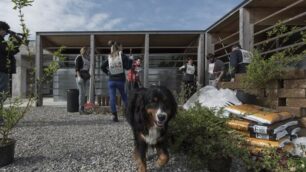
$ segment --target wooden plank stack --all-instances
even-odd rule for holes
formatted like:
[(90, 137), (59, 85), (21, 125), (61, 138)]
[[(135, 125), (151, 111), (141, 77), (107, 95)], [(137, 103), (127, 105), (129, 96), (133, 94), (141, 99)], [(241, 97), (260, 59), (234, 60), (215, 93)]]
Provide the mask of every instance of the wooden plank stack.
[(280, 80), (273, 81), (269, 84), (267, 88), (263, 89), (253, 89), (245, 90), (243, 87), (242, 81), (246, 74), (236, 74), (235, 78), (235, 82), (223, 82), (219, 84), (219, 88), (227, 88), (232, 89), (243, 90), (251, 94), (256, 95), (259, 101), (259, 105), (269, 107), (280, 111), (284, 111), (295, 114), (298, 117), (306, 117), (306, 70), (290, 69), (284, 74)]

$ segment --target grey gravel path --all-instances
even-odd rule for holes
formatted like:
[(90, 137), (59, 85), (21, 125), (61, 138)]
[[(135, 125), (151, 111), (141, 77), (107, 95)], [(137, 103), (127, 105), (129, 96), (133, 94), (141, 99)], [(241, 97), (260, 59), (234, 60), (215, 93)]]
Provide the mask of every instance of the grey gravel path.
[[(25, 117), (14, 130), (13, 136), (17, 141), (14, 163), (5, 167), (0, 168), (0, 172), (21, 171), (57, 171), (61, 172), (78, 171), (97, 171), (106, 172), (117, 171), (123, 172), (136, 171), (135, 165), (132, 159), (133, 140), (130, 128), (122, 116), (119, 123), (112, 123), (110, 115), (80, 115), (77, 113), (67, 113), (65, 108), (49, 107), (41, 107), (37, 108), (33, 108)], [(154, 150), (150, 150), (148, 156), (148, 170), (154, 172), (161, 171), (178, 172), (191, 171), (186, 168), (186, 159), (172, 156), (167, 166), (162, 169), (157, 169), (154, 165), (156, 157)]]

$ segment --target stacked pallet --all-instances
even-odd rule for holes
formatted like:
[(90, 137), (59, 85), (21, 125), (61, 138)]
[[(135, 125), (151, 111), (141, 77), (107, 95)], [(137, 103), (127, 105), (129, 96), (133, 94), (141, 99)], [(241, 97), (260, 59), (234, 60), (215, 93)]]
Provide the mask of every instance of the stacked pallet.
[(253, 105), (243, 104), (245, 105), (238, 105), (226, 107), (225, 110), (230, 113), (235, 117), (227, 122), (228, 126), (233, 129), (237, 130), (245, 139), (248, 145), (248, 147), (253, 153), (257, 153), (266, 147), (281, 148), (289, 151), (293, 150), (292, 149), (291, 139), (298, 137), (298, 133), (300, 130), (298, 119), (293, 115), (287, 112), (278, 112), (271, 109), (264, 108), (259, 106)]
[(243, 87), (242, 81), (246, 74), (236, 74), (235, 78), (235, 82), (223, 82), (219, 84), (219, 88), (226, 88), (246, 91), (251, 94), (256, 95), (259, 101), (259, 105), (269, 107), (281, 111), (285, 111), (294, 114), (299, 117), (303, 117), (306, 116), (306, 70), (301, 70), (294, 69), (286, 71), (281, 79), (276, 81), (272, 81), (265, 89), (253, 89), (245, 90)]

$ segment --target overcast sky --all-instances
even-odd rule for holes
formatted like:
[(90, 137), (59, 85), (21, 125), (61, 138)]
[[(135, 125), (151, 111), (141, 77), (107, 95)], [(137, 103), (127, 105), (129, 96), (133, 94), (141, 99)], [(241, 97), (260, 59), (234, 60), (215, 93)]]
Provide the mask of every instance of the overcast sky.
[[(201, 30), (206, 28), (212, 24), (221, 17), (242, 2), (242, 0), (35, 0), (32, 7), (27, 7), (24, 11), (27, 24), (33, 34), (37, 31), (91, 31), (114, 30)], [(0, 0), (0, 21), (6, 21), (10, 25), (12, 30), (20, 31), (19, 22), (17, 16), (17, 12), (13, 10), (11, 0)]]

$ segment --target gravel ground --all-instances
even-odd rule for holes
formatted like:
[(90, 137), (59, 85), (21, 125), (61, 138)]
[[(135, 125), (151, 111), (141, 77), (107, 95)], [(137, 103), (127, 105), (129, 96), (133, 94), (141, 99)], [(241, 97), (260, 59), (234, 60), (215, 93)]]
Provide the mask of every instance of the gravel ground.
[[(129, 171), (136, 171), (136, 166), (132, 158), (132, 152), (133, 146), (132, 133), (126, 121), (120, 116), (120, 123), (112, 123), (110, 115), (80, 115), (77, 113), (67, 113), (66, 108), (48, 107), (40, 107), (38, 108), (33, 108), (25, 117), (14, 130), (12, 137), (17, 140), (15, 156), (15, 161), (13, 164), (0, 168), (0, 171), (59, 171), (63, 172), (76, 171), (118, 171), (122, 172)], [(169, 163), (162, 169), (157, 169), (154, 164), (157, 157), (153, 150), (149, 150), (148, 157), (148, 169), (153, 172), (162, 171), (176, 172), (191, 171), (186, 168), (186, 161), (184, 158), (171, 156)]]

